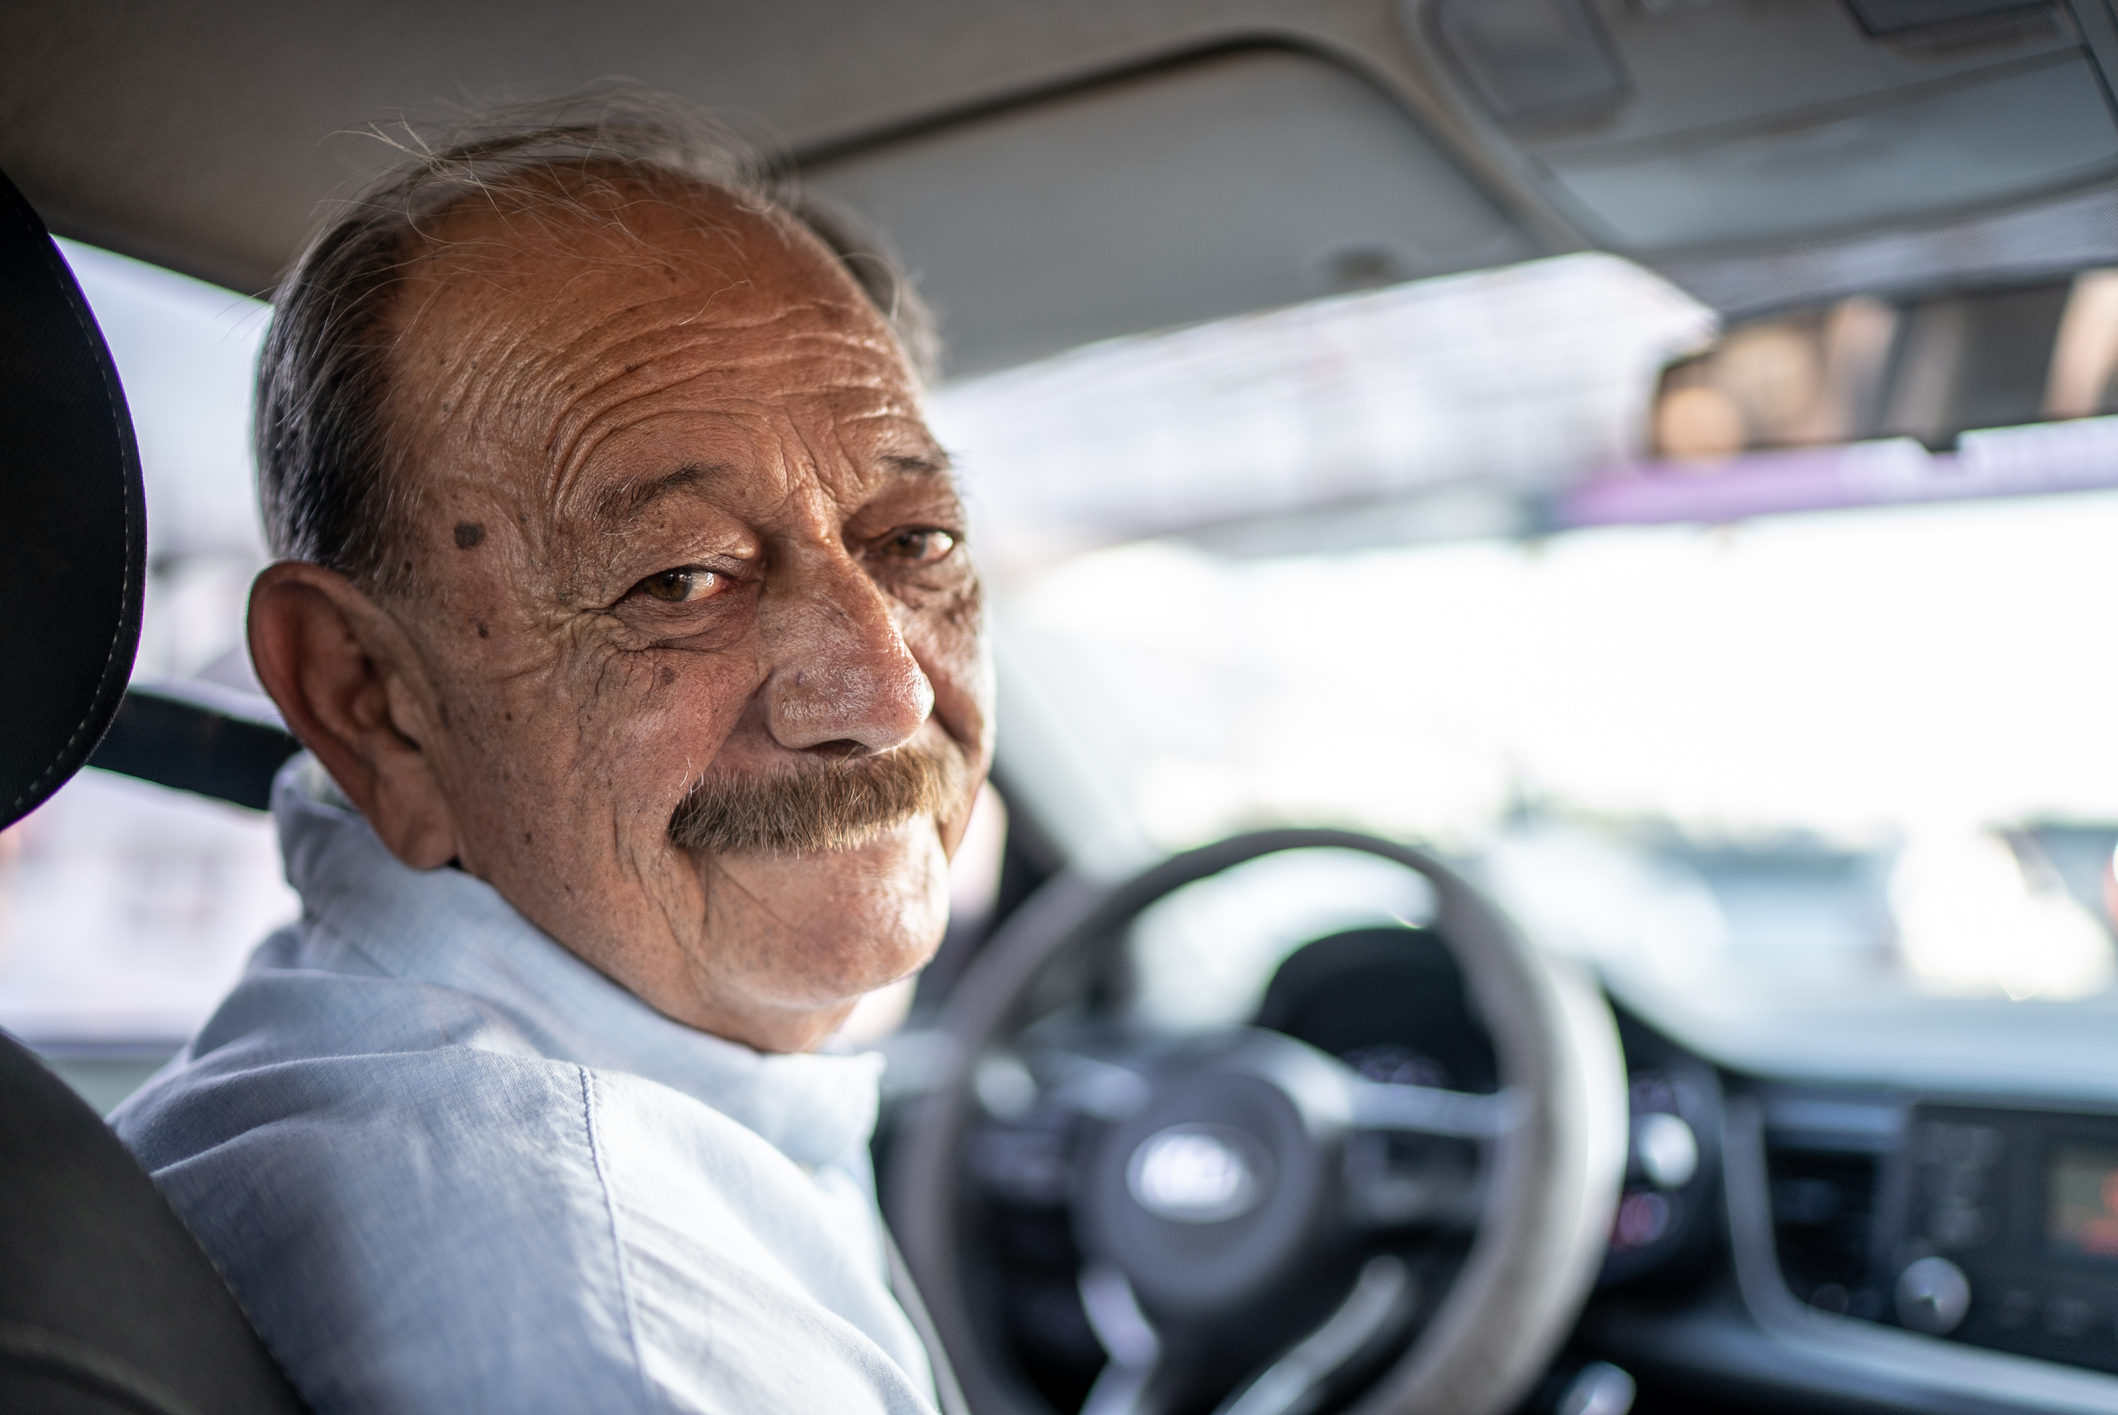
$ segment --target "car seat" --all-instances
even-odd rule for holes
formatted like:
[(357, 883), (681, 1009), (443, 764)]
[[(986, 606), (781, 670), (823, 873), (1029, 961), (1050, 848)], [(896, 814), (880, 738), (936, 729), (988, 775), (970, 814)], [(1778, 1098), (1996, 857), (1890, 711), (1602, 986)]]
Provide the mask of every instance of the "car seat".
[[(37, 214), (0, 175), (0, 615), (0, 828), (14, 823), (57, 790), (94, 752), (124, 697), (139, 633), (146, 551), (142, 482), (131, 426), (113, 364), (81, 293)], [(94, 1111), (16, 1040), (0, 1037), (0, 1410), (76, 1415), (265, 1415), (306, 1410), (219, 1275), (145, 1174)]]

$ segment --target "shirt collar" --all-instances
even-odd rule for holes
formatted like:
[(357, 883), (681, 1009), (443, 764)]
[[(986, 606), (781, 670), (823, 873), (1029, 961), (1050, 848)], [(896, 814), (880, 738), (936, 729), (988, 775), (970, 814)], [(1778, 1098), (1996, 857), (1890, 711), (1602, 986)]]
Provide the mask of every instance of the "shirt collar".
[(637, 1075), (685, 1093), (738, 1121), (796, 1161), (811, 1166), (843, 1157), (873, 1133), (881, 1058), (876, 1055), (763, 1054), (669, 1019), (596, 970), (523, 917), (490, 885), (458, 869), (412, 870), (393, 857), (361, 816), (347, 804), (313, 756), (302, 752), (280, 771), (272, 800), (289, 881), (304, 899), (297, 966), (347, 973), (379, 974), (466, 992), (505, 1013), (541, 1053), (556, 1060)]

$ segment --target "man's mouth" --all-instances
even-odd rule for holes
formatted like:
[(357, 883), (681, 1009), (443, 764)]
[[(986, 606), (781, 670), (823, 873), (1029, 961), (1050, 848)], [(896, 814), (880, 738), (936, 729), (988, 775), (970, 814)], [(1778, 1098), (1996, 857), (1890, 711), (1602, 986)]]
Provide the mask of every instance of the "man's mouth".
[(946, 821), (968, 806), (973, 780), (963, 752), (953, 740), (939, 737), (919, 740), (883, 753), (756, 775), (702, 778), (674, 810), (669, 829), (672, 841), (687, 851), (717, 853), (809, 854), (854, 848), (921, 815)]

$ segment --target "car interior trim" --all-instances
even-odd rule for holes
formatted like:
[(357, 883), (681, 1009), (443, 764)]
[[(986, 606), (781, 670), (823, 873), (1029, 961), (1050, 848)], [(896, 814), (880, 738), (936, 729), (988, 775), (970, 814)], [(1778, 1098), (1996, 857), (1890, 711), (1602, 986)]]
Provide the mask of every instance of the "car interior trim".
[(1969, 1347), (1805, 1307), (1787, 1288), (1776, 1257), (1765, 1158), (1765, 1110), (1754, 1097), (1737, 1096), (1727, 1103), (1723, 1141), (1725, 1185), (1732, 1255), (1738, 1289), (1748, 1314), (1785, 1349), (1789, 1368), (1809, 1372), (1819, 1390), (1838, 1390), (1835, 1379), (1847, 1375), (1877, 1379), (1927, 1398), (1953, 1393), (1986, 1398), (2002, 1409), (2047, 1412), (2107, 1412), (2118, 1407), (2118, 1378), (2003, 1353)]

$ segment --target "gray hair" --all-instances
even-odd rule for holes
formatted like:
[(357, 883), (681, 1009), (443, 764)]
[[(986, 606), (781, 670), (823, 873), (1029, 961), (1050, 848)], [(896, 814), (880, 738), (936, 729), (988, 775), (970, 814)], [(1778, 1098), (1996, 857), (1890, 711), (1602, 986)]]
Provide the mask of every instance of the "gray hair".
[(273, 553), (325, 565), (375, 587), (403, 589), (407, 581), (391, 549), (408, 492), (392, 463), (396, 452), (383, 416), (389, 346), (381, 323), (427, 225), (469, 196), (539, 187), (538, 179), (585, 168), (724, 191), (754, 210), (782, 215), (804, 227), (828, 247), (886, 320), (915, 374), (931, 377), (939, 348), (929, 312), (894, 260), (846, 213), (806, 195), (754, 148), (684, 102), (621, 84), (607, 84), (556, 102), (494, 110), (456, 125), (440, 140), (410, 128), (373, 132), (404, 155), (399, 165), (372, 184), (312, 240), (280, 285), (258, 372), (255, 439), (261, 506)]

